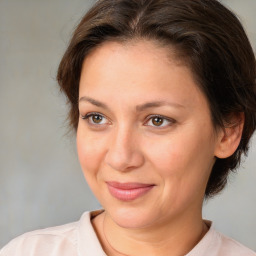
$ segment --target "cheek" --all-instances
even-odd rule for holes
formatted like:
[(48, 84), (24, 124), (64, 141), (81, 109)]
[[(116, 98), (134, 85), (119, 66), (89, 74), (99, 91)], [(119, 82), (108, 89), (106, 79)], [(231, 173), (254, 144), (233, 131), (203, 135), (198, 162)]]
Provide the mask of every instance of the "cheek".
[(177, 140), (177, 138), (170, 136), (171, 137), (163, 138), (159, 139), (151, 143), (145, 142), (145, 149), (144, 151), (147, 158), (150, 162), (154, 169), (158, 171), (160, 175), (165, 177), (173, 174), (179, 170), (183, 168), (180, 167), (186, 163), (185, 158), (186, 158), (185, 154), (186, 150), (182, 140)]
[(82, 131), (84, 130), (78, 128), (77, 135), (77, 149), (79, 161), (83, 171), (86, 178), (90, 175), (92, 175), (96, 174), (99, 169), (99, 166), (101, 162), (101, 160), (104, 154), (104, 140), (99, 140), (97, 134), (97, 137), (93, 134), (88, 131)]
[(168, 137), (160, 140), (152, 145), (147, 144), (145, 148), (147, 156), (151, 163), (154, 167), (159, 172), (160, 176), (167, 177), (169, 176), (192, 181), (190, 180), (198, 179), (198, 176), (208, 175), (211, 166), (214, 158), (213, 149), (211, 146), (211, 140), (209, 135), (199, 132), (195, 129), (189, 129), (191, 130), (182, 131), (182, 130), (178, 133), (172, 134)]
[(171, 211), (176, 208), (182, 210), (193, 202), (200, 202), (204, 194), (206, 184), (210, 173), (213, 156), (210, 147), (211, 146), (207, 138), (209, 136), (195, 136), (196, 133), (193, 134), (188, 132), (179, 134), (177, 132), (176, 135), (161, 141), (155, 146), (147, 146), (147, 156), (153, 168), (162, 181), (162, 197), (158, 200), (167, 207), (166, 211)]

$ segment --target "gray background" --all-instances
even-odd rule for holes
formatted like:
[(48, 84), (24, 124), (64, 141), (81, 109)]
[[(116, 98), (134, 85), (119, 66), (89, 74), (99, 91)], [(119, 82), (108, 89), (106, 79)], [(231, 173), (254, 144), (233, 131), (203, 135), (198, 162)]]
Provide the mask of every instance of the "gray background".
[[(75, 147), (75, 137), (71, 135), (66, 135), (67, 127), (65, 121), (66, 113), (65, 98), (59, 92), (56, 84), (55, 77), (58, 64), (70, 37), (72, 29), (78, 22), (82, 14), (92, 5), (93, 1), (71, 0), (0, 0), (0, 128), (0, 247), (16, 236), (27, 231), (50, 226), (57, 225), (77, 220), (83, 211), (101, 207), (89, 190), (80, 170)], [(256, 206), (255, 199), (256, 189), (255, 185), (256, 179), (256, 139), (255, 137), (248, 158), (237, 174), (231, 177), (227, 189), (219, 196), (205, 204), (203, 217), (213, 220), (216, 228), (227, 235), (236, 239), (256, 251)], [(231, 7), (240, 17), (252, 42), (254, 49), (256, 49), (256, 35), (255, 31), (256, 23), (256, 0), (227, 0), (223, 2)]]

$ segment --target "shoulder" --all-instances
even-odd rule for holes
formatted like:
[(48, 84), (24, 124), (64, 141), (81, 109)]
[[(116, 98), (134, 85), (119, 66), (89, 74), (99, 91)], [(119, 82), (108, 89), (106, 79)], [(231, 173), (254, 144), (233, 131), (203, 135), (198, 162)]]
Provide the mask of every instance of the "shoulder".
[(240, 243), (231, 238), (228, 237), (216, 231), (217, 236), (219, 237), (220, 243), (219, 251), (219, 255), (224, 255), (241, 256), (241, 255), (248, 256), (256, 256), (256, 253), (251, 250)]
[[(75, 222), (60, 226), (43, 229), (30, 232), (24, 234), (14, 239), (7, 244), (0, 252), (0, 256), (41, 256), (45, 255), (58, 256), (73, 256), (77, 255), (77, 242), (78, 236), (79, 222)], [(85, 218), (85, 217), (90, 214), (86, 212), (81, 218)]]
[(52, 253), (53, 251), (57, 251), (70, 252), (67, 254), (61, 254), (64, 255), (75, 255), (69, 253), (75, 250), (76, 244), (76, 223), (72, 223), (66, 225), (50, 228), (35, 231), (26, 233), (14, 239), (7, 244), (0, 252), (1, 256), (25, 256), (39, 255), (37, 256), (46, 255), (57, 255)]
[(186, 256), (205, 256), (203, 255), (212, 256), (256, 256), (256, 253), (251, 250), (238, 242), (222, 234), (215, 230), (212, 224), (213, 223), (209, 221), (205, 221), (205, 222), (209, 228), (208, 232), (206, 234), (202, 239)]

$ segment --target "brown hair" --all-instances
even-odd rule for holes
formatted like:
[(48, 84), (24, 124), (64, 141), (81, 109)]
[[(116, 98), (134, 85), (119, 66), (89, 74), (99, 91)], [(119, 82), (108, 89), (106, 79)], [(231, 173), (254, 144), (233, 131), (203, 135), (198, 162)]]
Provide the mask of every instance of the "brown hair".
[(69, 117), (71, 125), (76, 131), (79, 117), (78, 104), (79, 83), (82, 64), (89, 52), (107, 41), (129, 41), (133, 39), (140, 39), (153, 40), (162, 44), (174, 47), (178, 57), (186, 61), (193, 72), (200, 88), (208, 100), (211, 112), (214, 127), (224, 127), (229, 124), (228, 117), (244, 112), (245, 120), (244, 127), (241, 141), (235, 153), (226, 159), (217, 159), (211, 173), (205, 193), (206, 197), (210, 197), (221, 191), (226, 184), (229, 172), (239, 166), (242, 153), (247, 153), (249, 141), (256, 127), (256, 66), (254, 53), (242, 26), (234, 14), (216, 0), (99, 0), (82, 19), (74, 32), (73, 36), (59, 66), (57, 79), (62, 90), (66, 95), (70, 104), (70, 110)]

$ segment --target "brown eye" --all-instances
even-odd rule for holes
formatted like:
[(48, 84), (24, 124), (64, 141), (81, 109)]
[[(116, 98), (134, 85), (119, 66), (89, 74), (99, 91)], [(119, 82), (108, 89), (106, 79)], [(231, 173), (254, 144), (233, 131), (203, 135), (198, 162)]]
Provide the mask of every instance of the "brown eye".
[(103, 118), (101, 115), (92, 115), (92, 119), (93, 123), (94, 123), (98, 124), (102, 122)]
[(152, 121), (153, 125), (157, 126), (161, 126), (163, 123), (163, 118), (159, 117), (155, 117), (151, 119), (153, 120)]
[(84, 116), (81, 115), (81, 118), (87, 121), (89, 124), (94, 125), (100, 126), (101, 125), (105, 125), (109, 123), (108, 119), (103, 115), (98, 113), (89, 113)]
[(152, 115), (154, 116), (150, 116), (145, 124), (147, 126), (149, 126), (157, 128), (163, 128), (173, 125), (176, 121), (174, 119), (166, 117), (159, 115)]

